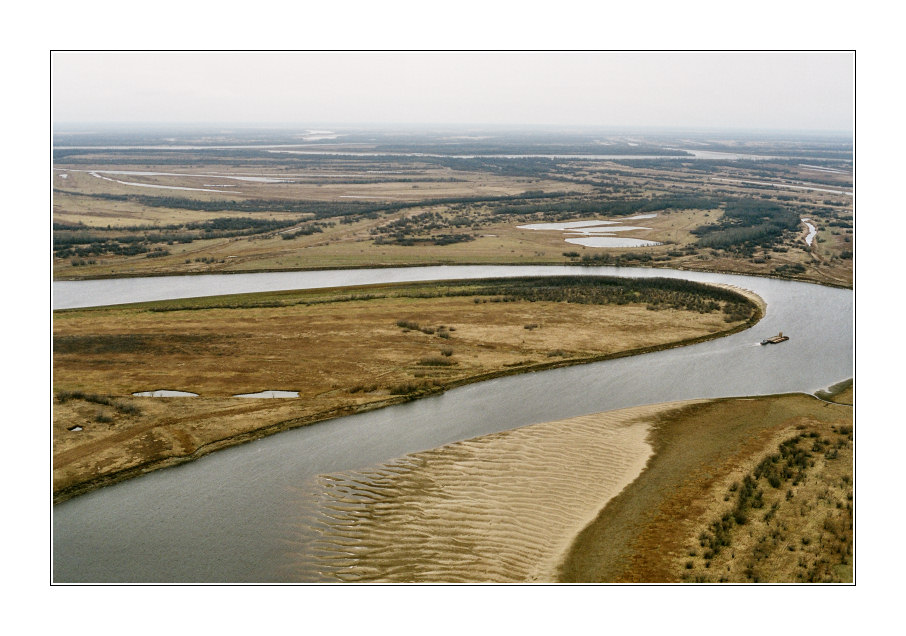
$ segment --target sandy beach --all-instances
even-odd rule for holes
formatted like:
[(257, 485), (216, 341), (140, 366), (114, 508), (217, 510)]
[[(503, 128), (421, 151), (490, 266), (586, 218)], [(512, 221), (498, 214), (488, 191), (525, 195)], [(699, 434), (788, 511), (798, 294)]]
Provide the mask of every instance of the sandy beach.
[(633, 408), (545, 423), (472, 439), (411, 455), (367, 472), (321, 476), (320, 505), (323, 539), (315, 568), (333, 580), (368, 582), (553, 582), (559, 565), (574, 538), (608, 502), (641, 473), (653, 450), (647, 440), (651, 424), (658, 415), (690, 402)]

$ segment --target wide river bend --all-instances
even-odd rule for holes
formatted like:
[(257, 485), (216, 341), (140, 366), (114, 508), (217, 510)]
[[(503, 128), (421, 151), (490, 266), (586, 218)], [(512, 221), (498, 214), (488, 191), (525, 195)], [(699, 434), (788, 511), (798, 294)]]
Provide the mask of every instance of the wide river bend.
[[(765, 318), (751, 330), (697, 345), (609, 361), (502, 378), (463, 387), (419, 401), (316, 424), (210, 454), (194, 462), (159, 471), (89, 493), (53, 507), (53, 577), (55, 581), (136, 582), (229, 582), (318, 580), (303, 564), (315, 538), (307, 523), (313, 479), (318, 474), (365, 468), (409, 453), (502, 430), (613, 409), (677, 400), (803, 391), (812, 392), (853, 376), (853, 291), (756, 277), (642, 268), (512, 266), (433, 267), (147, 278), (53, 283), (53, 307), (60, 308), (246, 292), (423, 280), (538, 275), (613, 275), (637, 277), (673, 277), (728, 284), (754, 291), (768, 303)], [(791, 338), (781, 345), (759, 346), (759, 340), (782, 331)]]

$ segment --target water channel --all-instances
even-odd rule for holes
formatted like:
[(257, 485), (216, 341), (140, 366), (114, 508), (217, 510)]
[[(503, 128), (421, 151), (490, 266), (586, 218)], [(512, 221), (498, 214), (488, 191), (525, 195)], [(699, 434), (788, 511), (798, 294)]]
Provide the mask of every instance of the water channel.
[[(121, 303), (164, 298), (400, 281), (551, 274), (663, 276), (734, 285), (756, 292), (769, 304), (764, 319), (750, 330), (706, 343), (634, 357), (497, 379), (452, 390), (442, 395), (368, 413), (331, 420), (214, 453), (192, 463), (159, 471), (84, 495), (53, 507), (53, 576), (55, 581), (138, 582), (246, 582), (318, 580), (302, 566), (315, 538), (307, 529), (308, 499), (316, 474), (365, 468), (405, 454), (501, 430), (607, 410), (682, 399), (814, 391), (853, 376), (853, 291), (756, 277), (635, 268), (521, 267), (463, 266), (185, 277), (54, 283), (54, 307)], [(791, 338), (781, 345), (759, 346), (759, 340), (782, 331)]]

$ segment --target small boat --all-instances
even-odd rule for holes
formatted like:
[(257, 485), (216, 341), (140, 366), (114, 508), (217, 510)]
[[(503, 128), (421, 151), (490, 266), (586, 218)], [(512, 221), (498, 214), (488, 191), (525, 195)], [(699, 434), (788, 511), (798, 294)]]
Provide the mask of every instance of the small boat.
[(776, 336), (771, 337), (765, 339), (761, 341), (760, 345), (775, 344), (780, 343), (789, 340), (789, 336), (784, 336), (782, 332), (778, 332), (780, 333)]

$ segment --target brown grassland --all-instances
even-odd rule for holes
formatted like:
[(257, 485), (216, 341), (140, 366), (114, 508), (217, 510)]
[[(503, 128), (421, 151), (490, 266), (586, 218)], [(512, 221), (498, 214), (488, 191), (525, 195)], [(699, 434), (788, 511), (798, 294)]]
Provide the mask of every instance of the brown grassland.
[[(242, 295), (54, 312), (53, 384), (56, 397), (53, 412), (54, 492), (57, 500), (152, 469), (190, 460), (213, 450), (316, 421), (396, 403), (490, 377), (614, 357), (699, 341), (740, 330), (760, 318), (761, 310), (750, 304), (748, 317), (665, 308), (653, 311), (644, 303), (609, 305), (515, 300), (487, 294), (486, 284), (460, 283), (455, 296), (428, 297), (443, 287), (429, 284)], [(298, 399), (250, 399), (231, 396), (268, 390), (298, 391)], [(200, 394), (193, 398), (141, 398), (132, 393), (160, 389), (187, 391)]]

